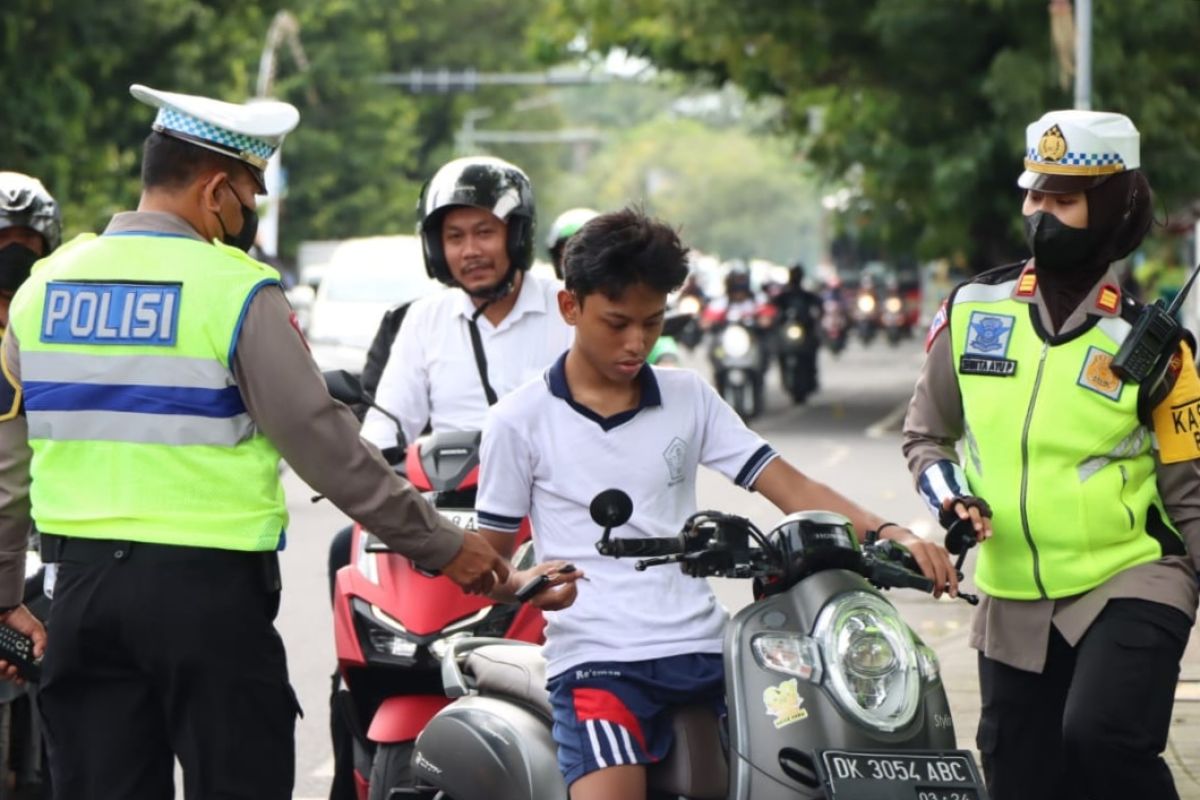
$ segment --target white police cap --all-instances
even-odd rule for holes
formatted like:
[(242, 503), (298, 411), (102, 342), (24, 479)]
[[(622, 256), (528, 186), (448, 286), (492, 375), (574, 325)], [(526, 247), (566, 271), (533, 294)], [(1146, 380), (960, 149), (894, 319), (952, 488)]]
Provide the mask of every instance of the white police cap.
[(299, 111), (289, 103), (271, 100), (256, 100), (241, 104), (229, 103), (205, 97), (157, 90), (135, 83), (129, 89), (134, 98), (159, 109), (153, 125), (155, 131), (240, 160), (254, 168), (255, 177), (262, 183), (262, 173), (270, 157), (299, 122)]
[(1018, 180), (1019, 187), (1052, 193), (1064, 193), (1085, 191), (1118, 173), (1140, 168), (1140, 135), (1130, 119), (1119, 113), (1076, 110), (1050, 111), (1026, 128), (1025, 170)]

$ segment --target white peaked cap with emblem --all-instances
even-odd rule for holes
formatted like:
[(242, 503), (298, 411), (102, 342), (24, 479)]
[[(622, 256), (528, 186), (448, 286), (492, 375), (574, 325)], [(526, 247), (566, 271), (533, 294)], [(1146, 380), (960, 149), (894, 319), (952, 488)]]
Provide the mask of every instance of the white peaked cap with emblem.
[(1050, 111), (1026, 128), (1025, 170), (1017, 181), (1021, 188), (1052, 193), (1067, 193), (1085, 191), (1101, 183), (1117, 173), (1140, 168), (1140, 134), (1130, 119), (1120, 113), (1077, 110)]
[(282, 143), (284, 137), (299, 124), (300, 114), (293, 104), (272, 100), (255, 100), (240, 104), (221, 101), (205, 97), (158, 90), (135, 83), (129, 89), (134, 98), (159, 109), (153, 125), (155, 131), (242, 161), (251, 166), (255, 178), (262, 184), (262, 173), (269, 159)]

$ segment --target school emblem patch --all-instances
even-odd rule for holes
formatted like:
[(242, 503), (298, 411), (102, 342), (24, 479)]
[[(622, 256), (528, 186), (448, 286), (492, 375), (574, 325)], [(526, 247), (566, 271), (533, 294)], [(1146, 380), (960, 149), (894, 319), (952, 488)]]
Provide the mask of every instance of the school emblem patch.
[(1112, 371), (1111, 367), (1113, 356), (1094, 346), (1089, 348), (1076, 384), (1115, 401), (1119, 399), (1123, 384), (1120, 378)]
[(671, 441), (663, 453), (669, 472), (669, 486), (674, 486), (684, 480), (687, 445), (682, 439), (675, 437)]
[(969, 332), (964, 354), (984, 356), (992, 358), (1002, 358), (1006, 356), (1015, 322), (1015, 317), (978, 311), (973, 311), (968, 322)]

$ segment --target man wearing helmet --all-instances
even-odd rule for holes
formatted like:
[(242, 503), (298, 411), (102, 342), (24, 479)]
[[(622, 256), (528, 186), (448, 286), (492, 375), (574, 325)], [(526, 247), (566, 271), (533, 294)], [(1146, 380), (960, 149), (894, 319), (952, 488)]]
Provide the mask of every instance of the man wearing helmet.
[[(412, 442), (429, 425), (435, 430), (481, 430), (487, 409), (500, 396), (541, 373), (571, 342), (571, 332), (557, 312), (558, 282), (529, 274), (534, 241), (535, 209), (532, 188), (527, 176), (516, 166), (496, 158), (472, 157), (454, 160), (442, 167), (424, 187), (418, 205), (419, 229), (427, 272), (453, 290), (417, 300), (409, 309), (379, 383), (376, 402), (401, 420), (404, 442)], [(373, 408), (364, 421), (363, 436), (383, 448), (396, 446), (395, 424)]]
[(57, 248), (61, 242), (61, 218), (58, 205), (38, 179), (16, 172), (0, 172), (0, 335), (7, 328), (9, 304), (16, 291), (29, 275), (34, 263)]

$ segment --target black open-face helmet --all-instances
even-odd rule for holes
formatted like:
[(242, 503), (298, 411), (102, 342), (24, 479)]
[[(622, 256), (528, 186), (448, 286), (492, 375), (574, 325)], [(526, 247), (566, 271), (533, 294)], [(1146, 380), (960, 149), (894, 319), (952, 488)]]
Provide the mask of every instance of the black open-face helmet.
[(506, 291), (517, 271), (527, 271), (532, 264), (534, 235), (536, 220), (535, 203), (531, 184), (525, 173), (513, 164), (494, 157), (467, 157), (454, 160), (441, 167), (422, 189), (418, 205), (418, 234), (421, 238), (426, 269), (429, 275), (447, 285), (456, 285), (444, 254), (441, 233), (443, 220), (447, 211), (456, 207), (473, 207), (487, 210), (507, 224), (507, 253), (510, 263), (509, 273), (499, 289)]

